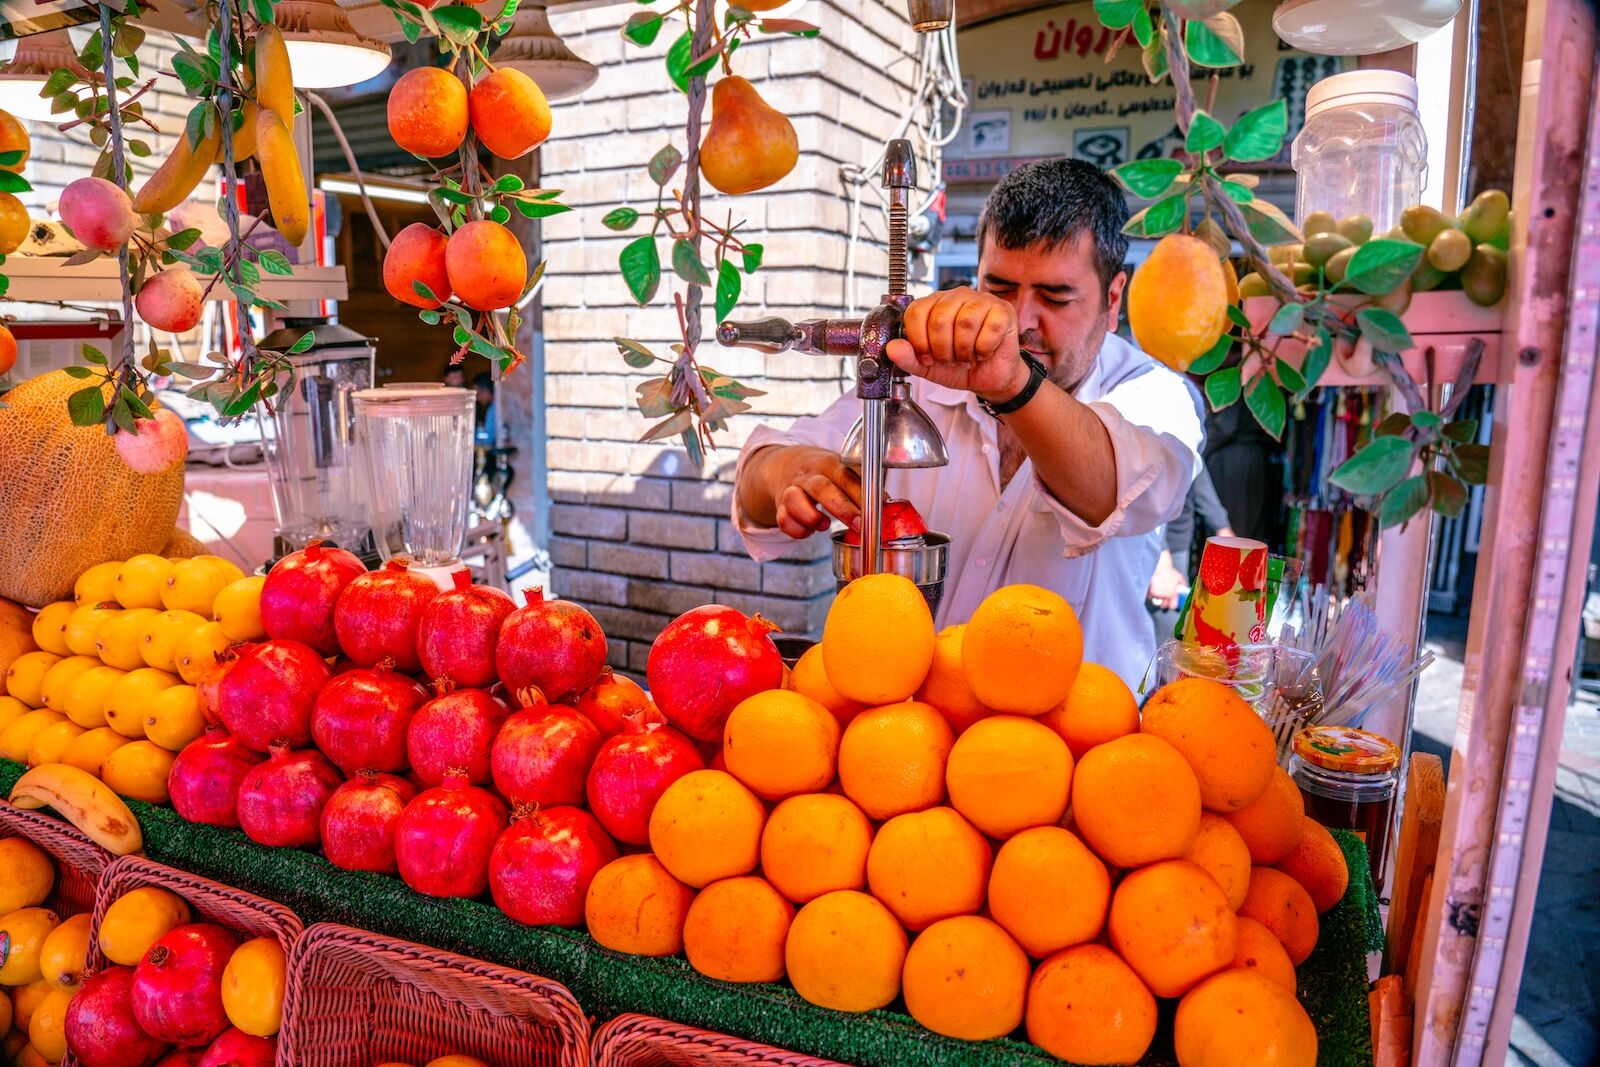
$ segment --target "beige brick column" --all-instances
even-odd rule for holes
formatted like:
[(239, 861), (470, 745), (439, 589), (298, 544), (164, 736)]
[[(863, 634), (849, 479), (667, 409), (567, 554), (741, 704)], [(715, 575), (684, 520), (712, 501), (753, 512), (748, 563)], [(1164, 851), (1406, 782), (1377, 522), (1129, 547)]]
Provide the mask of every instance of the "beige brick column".
[[(732, 475), (738, 447), (756, 425), (818, 411), (850, 384), (843, 360), (702, 347), (702, 362), (767, 392), (721, 436), (703, 478), (680, 448), (637, 443), (647, 425), (632, 404), (636, 384), (657, 372), (627, 368), (609, 338), (628, 335), (665, 354), (678, 334), (665, 290), (646, 311), (634, 307), (616, 269), (619, 250), (645, 229), (614, 235), (599, 222), (608, 208), (624, 203), (648, 210), (655, 190), (642, 165), (670, 138), (682, 151), (686, 98), (670, 90), (660, 58), (681, 27), (667, 26), (650, 50), (625, 42), (617, 31), (636, 6), (617, 5), (553, 18), (554, 28), (581, 54), (602, 68), (599, 80), (580, 100), (555, 106), (556, 135), (542, 150), (543, 184), (562, 189), (577, 211), (547, 220), (543, 232), (550, 273), (544, 290), (551, 515), (552, 587), (593, 609), (612, 639), (613, 664), (642, 672), (651, 640), (675, 614), (704, 603), (722, 603), (766, 616), (790, 633), (818, 632), (834, 588), (822, 538), (796, 547), (785, 560), (761, 565), (745, 556), (728, 520)], [(739, 48), (734, 71), (750, 79), (769, 104), (791, 116), (802, 150), (796, 170), (770, 190), (737, 198), (708, 195), (703, 209), (717, 218), (748, 219), (745, 237), (765, 245), (765, 266), (746, 282), (738, 316), (842, 314), (850, 211), (839, 164), (869, 165), (908, 103), (916, 43), (899, 0), (814, 0), (793, 15), (821, 26), (821, 38), (757, 40)], [(856, 257), (856, 304), (869, 307), (884, 289), (884, 216), (869, 192)], [(704, 332), (714, 326), (708, 300)]]

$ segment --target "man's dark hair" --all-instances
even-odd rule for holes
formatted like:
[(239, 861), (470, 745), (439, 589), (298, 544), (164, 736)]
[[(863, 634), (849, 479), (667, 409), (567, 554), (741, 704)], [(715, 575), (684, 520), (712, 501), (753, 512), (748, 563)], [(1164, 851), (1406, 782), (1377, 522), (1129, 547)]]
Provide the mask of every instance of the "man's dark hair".
[(1108, 291), (1112, 280), (1123, 267), (1129, 242), (1121, 229), (1131, 215), (1122, 190), (1104, 171), (1085, 161), (1063, 158), (1031, 162), (1009, 172), (992, 190), (981, 213), (977, 234), (980, 257), (986, 240), (992, 239), (1000, 248), (1019, 249), (1042, 243), (1052, 249), (1076, 239), (1080, 233), (1089, 233), (1093, 239), (1095, 264), (1103, 287)]
[(490, 372), (480, 372), (473, 377), (472, 384), (475, 388), (487, 389), (492, 390), (494, 387), (494, 382)]

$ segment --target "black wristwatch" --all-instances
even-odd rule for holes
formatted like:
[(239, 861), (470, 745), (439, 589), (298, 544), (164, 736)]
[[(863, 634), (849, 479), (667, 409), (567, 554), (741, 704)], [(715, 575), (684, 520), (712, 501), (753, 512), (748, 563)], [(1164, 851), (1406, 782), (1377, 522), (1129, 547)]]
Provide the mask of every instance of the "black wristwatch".
[(1040, 360), (1024, 349), (1020, 354), (1030, 371), (1029, 379), (1022, 389), (1008, 401), (992, 402), (979, 398), (979, 403), (987, 413), (996, 418), (1017, 411), (1030, 402), (1048, 376), (1048, 370)]

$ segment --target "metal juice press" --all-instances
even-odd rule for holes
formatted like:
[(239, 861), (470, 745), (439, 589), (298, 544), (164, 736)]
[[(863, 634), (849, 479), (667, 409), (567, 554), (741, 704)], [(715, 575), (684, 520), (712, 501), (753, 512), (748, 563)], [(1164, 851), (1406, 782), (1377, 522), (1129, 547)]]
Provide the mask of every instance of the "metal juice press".
[(906, 292), (909, 266), (908, 232), (910, 195), (916, 184), (916, 168), (909, 140), (890, 141), (884, 163), (883, 183), (889, 194), (889, 293), (862, 319), (812, 319), (793, 323), (776, 317), (746, 322), (722, 322), (717, 329), (718, 343), (776, 353), (785, 351), (855, 357), (856, 396), (862, 401), (862, 415), (847, 436), (841, 457), (861, 474), (864, 501), (878, 505), (863, 507), (860, 546), (846, 543), (846, 530), (833, 534), (833, 571), (841, 587), (860, 575), (882, 572), (901, 574), (915, 583), (936, 612), (946, 576), (948, 536), (930, 531), (922, 536), (884, 543), (882, 533), (885, 470), (944, 466), (949, 462), (945, 443), (931, 420), (912, 398), (909, 379), (885, 354), (889, 341), (903, 336), (903, 314), (911, 299)]

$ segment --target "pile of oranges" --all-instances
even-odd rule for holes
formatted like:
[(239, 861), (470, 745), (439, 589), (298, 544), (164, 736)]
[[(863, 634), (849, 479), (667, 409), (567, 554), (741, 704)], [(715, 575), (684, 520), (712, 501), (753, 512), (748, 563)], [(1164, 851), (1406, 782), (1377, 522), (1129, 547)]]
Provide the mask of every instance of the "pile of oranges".
[(601, 870), (589, 888), (586, 919), (591, 934), (608, 949), (647, 955), (683, 954), (704, 975), (736, 983), (786, 980), (812, 1004), (859, 1013), (902, 1001), (910, 1015), (933, 1032), (975, 1041), (1018, 1031), (1052, 1054), (1082, 1064), (1133, 1064), (1147, 1052), (1156, 1028), (1158, 999), (1178, 1000), (1174, 1039), (1182, 1067), (1316, 1063), (1316, 1032), (1296, 997), (1296, 973), (1318, 939), (1318, 915), (1342, 899), (1348, 878), (1342, 853), (1327, 830), (1306, 816), (1295, 784), (1277, 767), (1271, 731), (1231, 689), (1208, 680), (1184, 679), (1154, 693), (1141, 712), (1129, 688), (1111, 671), (1082, 661), (1082, 631), (1067, 601), (1045, 589), (1020, 584), (994, 592), (965, 624), (937, 633), (919, 592), (903, 577), (880, 575), (859, 579), (839, 594), (819, 645), (799, 659), (786, 688), (749, 697), (728, 718), (719, 760), (672, 783), (651, 813), (648, 853), (621, 857)]

